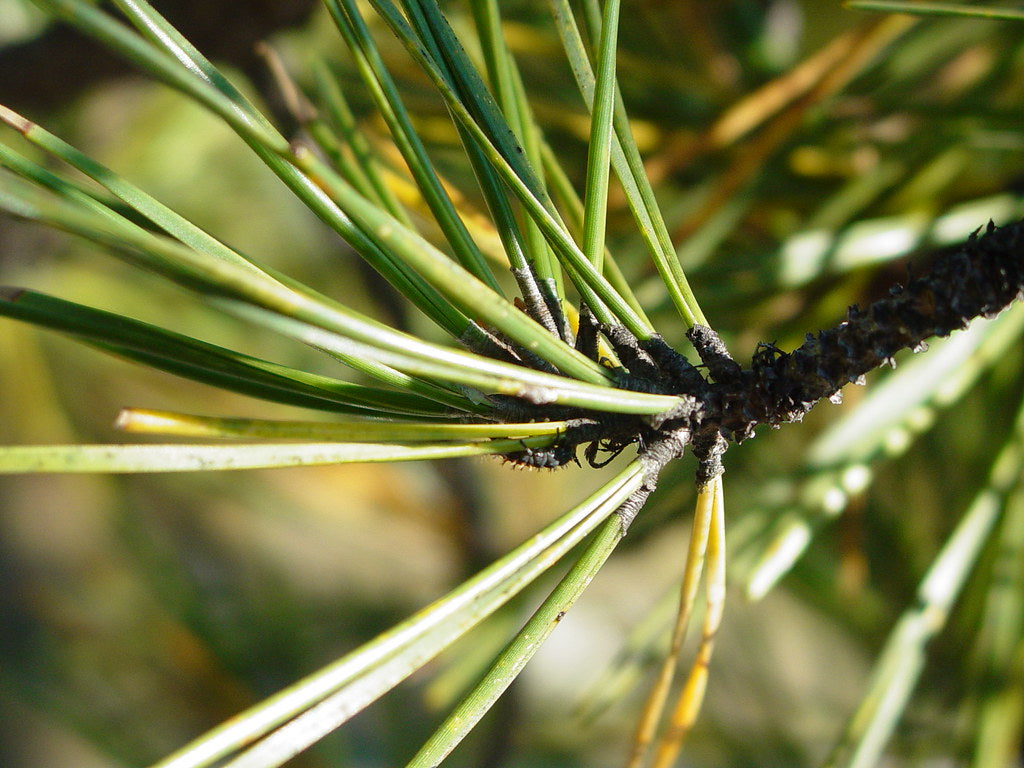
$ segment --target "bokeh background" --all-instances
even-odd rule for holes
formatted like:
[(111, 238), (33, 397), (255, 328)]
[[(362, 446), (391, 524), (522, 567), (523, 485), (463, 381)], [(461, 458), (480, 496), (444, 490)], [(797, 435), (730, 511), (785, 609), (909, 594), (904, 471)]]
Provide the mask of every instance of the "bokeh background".
[[(604, 475), (574, 466), (555, 472), (517, 470), (493, 459), (442, 463), (132, 477), (11, 477), (0, 482), (0, 764), (9, 768), (148, 765), (210, 727), (357, 646), (444, 592), (583, 497)], [(1024, 150), (1024, 25), (959, 19), (901, 20), (845, 9), (831, 0), (631, 0), (624, 4), (620, 77), (641, 146), (697, 297), (740, 360), (764, 340), (788, 349), (928, 263), (926, 254), (987, 222), (1021, 215)], [(927, 412), (916, 433), (893, 431), (890, 454), (872, 457), (873, 483), (849, 490), (793, 572), (760, 602), (745, 601), (741, 582), (763, 541), (751, 532), (783, 514), (812, 508), (807, 448), (866, 393), (849, 387), (844, 405), (822, 404), (804, 421), (729, 450), (725, 488), (736, 562), (705, 712), (682, 759), (693, 766), (809, 766), (821, 763), (864, 691), (871, 663), (939, 548), (982, 484), (1023, 390), (1020, 345), (1011, 345), (952, 406)], [(235, 247), (369, 313), (437, 337), (361, 268), (348, 248), (317, 222), (229, 131), (184, 98), (138, 76), (74, 32), (49, 25), (23, 0), (0, 0), (0, 100), (66, 138)], [(631, 641), (649, 662), (657, 657), (686, 548), (693, 466), (688, 458), (671, 472), (621, 548), (511, 692), (451, 760), (451, 765), (600, 766), (621, 765), (650, 670), (613, 688), (620, 650)], [(122, 405), (266, 418), (310, 418), (310, 413), (226, 393), (115, 359), (56, 335), (0, 319), (0, 443), (119, 442), (112, 422)], [(289, 365), (339, 375), (330, 359), (216, 313), (178, 289), (59, 234), (0, 217), (0, 280), (128, 315)], [(330, 59), (370, 135), (384, 136), (323, 12), (315, 2), (156, 2), (156, 6), (287, 125), (289, 121), (253, 45), (270, 40), (302, 83), (314, 55)], [(294, 763), (308, 767), (401, 765), (544, 593), (534, 589), (430, 667)], [(975, 739), (970, 712), (978, 703), (978, 630), (990, 581), (987, 554), (946, 630), (930, 648), (927, 671), (892, 746), (890, 765), (965, 765)], [(507, 1), (507, 39), (524, 67), (536, 111), (558, 155), (581, 183), (588, 122), (543, 2)], [(450, 123), (422, 77), (383, 32), (380, 39), (434, 154), (456, 182), (469, 177)], [(613, 190), (612, 245), (667, 339), (680, 344), (683, 334)], [(457, 31), (472, 24), (463, 3), (449, 4)]]

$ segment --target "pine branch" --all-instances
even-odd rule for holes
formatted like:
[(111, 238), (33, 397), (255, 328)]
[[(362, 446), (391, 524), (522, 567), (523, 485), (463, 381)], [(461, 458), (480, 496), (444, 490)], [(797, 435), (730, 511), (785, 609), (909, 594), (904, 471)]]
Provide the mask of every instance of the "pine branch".
[(622, 386), (639, 391), (679, 396), (681, 403), (673, 409), (652, 418), (558, 410), (545, 415), (573, 419), (563, 438), (549, 449), (507, 455), (510, 460), (532, 466), (555, 467), (576, 460), (576, 447), (589, 442), (584, 454), (592, 466), (604, 466), (599, 453), (616, 455), (632, 443), (638, 444), (647, 480), (622, 509), (630, 520), (654, 488), (661, 469), (690, 446), (700, 462), (696, 480), (701, 487), (723, 472), (721, 457), (730, 441), (739, 442), (754, 436), (756, 426), (798, 422), (821, 399), (836, 399), (845, 383), (863, 383), (864, 373), (887, 363), (894, 366), (893, 357), (902, 350), (924, 351), (926, 339), (966, 328), (975, 317), (992, 318), (1024, 295), (1024, 221), (1001, 227), (990, 223), (983, 234), (975, 233), (958, 248), (939, 257), (928, 274), (890, 289), (890, 295), (862, 310), (852, 305), (845, 321), (833, 328), (807, 335), (807, 341), (793, 352), (785, 353), (772, 344), (760, 343), (747, 370), (734, 361), (716, 331), (697, 324), (687, 333), (708, 373), (707, 377), (659, 337), (640, 341), (623, 327), (601, 327), (623, 365)]

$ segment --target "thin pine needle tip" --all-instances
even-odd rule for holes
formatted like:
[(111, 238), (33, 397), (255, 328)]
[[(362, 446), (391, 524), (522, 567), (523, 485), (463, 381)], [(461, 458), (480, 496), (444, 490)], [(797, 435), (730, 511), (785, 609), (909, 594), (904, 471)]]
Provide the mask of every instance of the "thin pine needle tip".
[(17, 301), (20, 297), (26, 293), (27, 289), (14, 286), (0, 286), (0, 300), (12, 303)]
[(34, 126), (34, 123), (8, 107), (0, 104), (0, 121), (23, 134), (27, 134)]

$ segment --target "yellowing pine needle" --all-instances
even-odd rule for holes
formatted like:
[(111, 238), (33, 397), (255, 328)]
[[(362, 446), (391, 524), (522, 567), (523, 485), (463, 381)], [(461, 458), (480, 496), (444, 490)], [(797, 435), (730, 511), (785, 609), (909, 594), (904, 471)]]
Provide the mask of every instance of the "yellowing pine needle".
[(714, 522), (716, 499), (721, 503), (721, 479), (718, 478), (698, 489), (691, 535), (681, 587), (680, 604), (669, 650), (640, 717), (629, 762), (627, 768), (639, 768), (643, 765), (661, 718), (678, 665), (683, 643), (692, 613)]
[(706, 609), (701, 642), (694, 662), (668, 725), (661, 738), (652, 768), (669, 768), (674, 762), (701, 709), (707, 684), (708, 672), (714, 646), (714, 641), (723, 616), (726, 590), (725, 582), (726, 572), (724, 514), (724, 503), (722, 483), (720, 475), (708, 484), (713, 498), (709, 534), (706, 555), (708, 570), (706, 585)]
[(119, 413), (115, 425), (120, 430), (135, 434), (158, 434), (194, 438), (257, 438), (281, 440), (330, 441), (363, 443), (400, 441), (411, 442), (452, 440), (457, 441), (485, 440), (503, 438), (514, 439), (547, 436), (556, 437), (568, 427), (567, 421), (557, 421), (515, 424), (424, 422), (409, 423), (350, 419), (319, 422), (213, 417), (141, 408), (125, 408)]

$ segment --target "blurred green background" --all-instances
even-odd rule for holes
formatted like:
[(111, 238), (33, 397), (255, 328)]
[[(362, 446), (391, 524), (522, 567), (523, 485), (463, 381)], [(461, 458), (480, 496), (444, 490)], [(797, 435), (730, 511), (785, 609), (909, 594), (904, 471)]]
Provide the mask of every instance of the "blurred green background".
[[(516, 470), (492, 459), (448, 463), (138, 477), (14, 477), (0, 482), (0, 766), (142, 766), (394, 624), (527, 536), (597, 486), (602, 473), (573, 467), (554, 472)], [(927, 264), (926, 251), (961, 239), (990, 218), (1005, 221), (1024, 213), (1024, 50), (1021, 24), (957, 19), (910, 21), (845, 10), (832, 0), (637, 0), (624, 5), (620, 75), (635, 130), (697, 296), (738, 359), (747, 360), (760, 339), (790, 350), (807, 332), (836, 324), (850, 303), (866, 304)], [(869, 666), (939, 548), (982, 484), (1022, 395), (1020, 344), (1010, 344), (951, 407), (923, 411), (914, 431), (895, 426), (872, 461), (873, 483), (847, 487), (805, 557), (779, 587), (757, 603), (743, 600), (743, 578), (766, 543), (763, 527), (787, 513), (823, 516), (808, 447), (887, 375), (880, 371), (838, 405), (821, 404), (807, 420), (729, 450), (725, 485), (735, 576), (704, 713), (682, 759), (694, 766), (807, 766), (820, 764), (865, 690)], [(0, 100), (66, 138), (235, 247), (367, 312), (436, 336), (418, 317), (410, 316), (223, 126), (178, 95), (100, 57), (95, 43), (49, 27), (22, 0), (0, 0)], [(605, 677), (634, 627), (657, 626), (682, 567), (692, 500), (692, 462), (687, 458), (669, 475), (619, 551), (504, 701), (450, 760), (452, 765), (595, 766), (622, 765), (647, 676), (613, 690)], [(122, 405), (267, 418), (310, 418), (308, 412), (244, 398), (116, 360), (62, 337), (0, 320), (0, 439), (4, 444), (119, 441), (111, 423)], [(337, 374), (330, 360), (207, 309), (178, 289), (59, 234), (0, 218), (0, 280), (121, 313), (293, 366)], [(403, 763), (542, 594), (537, 589), (294, 764), (310, 766), (383, 766)], [(967, 765), (973, 742), (993, 544), (946, 630), (930, 649), (927, 671), (891, 748), (891, 765)], [(222, 2), (214, 15), (187, 5), (156, 6), (287, 121), (251, 44), (270, 39), (302, 82), (314, 54), (329, 57), (371, 135), (384, 136), (320, 8), (297, 2)], [(558, 155), (582, 185), (588, 123), (543, 2), (506, 2), (508, 40), (526, 73), (535, 108)], [(453, 180), (467, 179), (455, 134), (425, 81), (383, 33), (380, 40), (435, 153)], [(679, 345), (684, 335), (613, 189), (612, 244), (664, 336)], [(582, 716), (597, 684), (612, 700), (600, 715)], [(462, 3), (450, 4), (456, 30), (472, 24)]]

